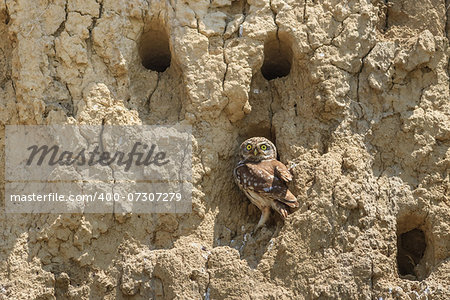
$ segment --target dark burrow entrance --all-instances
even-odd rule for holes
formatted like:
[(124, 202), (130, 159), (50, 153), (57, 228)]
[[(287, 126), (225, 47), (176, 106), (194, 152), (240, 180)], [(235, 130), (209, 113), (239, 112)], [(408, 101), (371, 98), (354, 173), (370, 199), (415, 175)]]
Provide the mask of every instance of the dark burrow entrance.
[(416, 268), (421, 261), (424, 255), (425, 251), (427, 247), (425, 235), (423, 231), (417, 228), (407, 231), (397, 236), (397, 262), (399, 275), (404, 276), (413, 276), (416, 280), (420, 278)]
[(264, 50), (264, 62), (261, 68), (261, 72), (265, 79), (270, 80), (277, 78), (283, 77), (287, 76), (290, 72), (292, 63), (292, 56), (293, 56), (291, 48), (288, 42), (280, 37), (279, 38), (271, 40), (265, 43)]
[(170, 66), (171, 60), (171, 54), (169, 44), (169, 40), (168, 36), (166, 32), (162, 30), (150, 30), (142, 34), (140, 40), (138, 49), (142, 64), (145, 68), (150, 70), (159, 72), (163, 72)]

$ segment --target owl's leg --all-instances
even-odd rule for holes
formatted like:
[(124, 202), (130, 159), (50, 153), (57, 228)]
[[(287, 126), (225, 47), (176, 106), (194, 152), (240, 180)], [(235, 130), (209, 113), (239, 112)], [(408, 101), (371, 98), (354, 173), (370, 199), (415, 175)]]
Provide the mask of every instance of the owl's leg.
[(255, 232), (263, 226), (269, 218), (270, 216), (270, 207), (263, 207), (261, 210), (262, 213), (259, 221), (255, 229)]

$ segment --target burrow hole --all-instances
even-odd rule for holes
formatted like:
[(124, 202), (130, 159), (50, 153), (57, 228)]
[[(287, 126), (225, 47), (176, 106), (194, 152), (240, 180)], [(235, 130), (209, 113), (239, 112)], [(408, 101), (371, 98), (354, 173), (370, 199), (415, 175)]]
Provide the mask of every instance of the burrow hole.
[(150, 30), (143, 33), (140, 39), (139, 47), (138, 49), (142, 64), (145, 68), (150, 70), (159, 72), (163, 72), (170, 66), (171, 62), (171, 55), (169, 43), (169, 38), (167, 32), (164, 30), (160, 30)]
[(275, 130), (271, 128), (270, 127), (270, 123), (266, 122), (261, 122), (257, 124), (256, 124), (249, 122), (244, 125), (244, 121), (243, 123), (242, 121), (243, 127), (240, 134), (238, 139), (240, 143), (249, 138), (256, 137), (264, 137), (270, 140), (275, 144)]
[(430, 251), (426, 251), (429, 246), (424, 225), (424, 220), (421, 218), (417, 218), (413, 216), (402, 218), (403, 222), (398, 222), (397, 227), (397, 260), (398, 274), (403, 278), (415, 280), (423, 280), (428, 274), (428, 268), (426, 260), (430, 258)]
[(263, 77), (268, 80), (287, 76), (291, 70), (293, 53), (290, 44), (281, 34), (279, 37), (271, 39), (265, 43), (264, 50), (264, 61), (261, 70)]

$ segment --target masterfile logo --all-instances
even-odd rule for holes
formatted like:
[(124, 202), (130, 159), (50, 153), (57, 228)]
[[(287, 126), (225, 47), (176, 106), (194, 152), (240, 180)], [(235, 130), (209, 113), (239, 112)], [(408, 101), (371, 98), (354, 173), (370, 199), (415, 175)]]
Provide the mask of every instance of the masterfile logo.
[[(70, 166), (75, 164), (79, 166), (86, 165), (93, 166), (97, 164), (104, 166), (109, 166), (115, 163), (120, 166), (125, 166), (124, 170), (128, 171), (133, 163), (137, 166), (147, 166), (154, 164), (157, 166), (163, 166), (170, 161), (165, 159), (167, 154), (163, 151), (160, 151), (153, 155), (157, 146), (153, 143), (150, 148), (147, 144), (139, 142), (135, 142), (130, 152), (126, 153), (119, 151), (112, 153), (105, 151), (100, 151), (98, 146), (95, 147), (93, 151), (87, 152), (85, 148), (83, 148), (77, 153), (66, 150), (62, 151), (59, 146), (55, 145), (50, 147), (46, 145), (39, 146), (34, 144), (26, 149), (31, 151), (26, 164), (28, 166), (32, 165), (36, 158), (35, 165), (40, 166), (45, 162), (50, 166), (57, 165), (55, 164)], [(148, 147), (149, 149), (147, 153), (139, 152), (139, 147), (142, 147), (145, 151)]]
[(5, 170), (6, 188), (6, 196), (5, 206), (7, 212), (37, 213), (50, 212), (60, 213), (69, 212), (95, 213), (116, 212), (189, 212), (191, 208), (191, 170), (192, 137), (190, 126), (95, 126), (52, 125), (48, 126), (6, 126), (6, 166)]

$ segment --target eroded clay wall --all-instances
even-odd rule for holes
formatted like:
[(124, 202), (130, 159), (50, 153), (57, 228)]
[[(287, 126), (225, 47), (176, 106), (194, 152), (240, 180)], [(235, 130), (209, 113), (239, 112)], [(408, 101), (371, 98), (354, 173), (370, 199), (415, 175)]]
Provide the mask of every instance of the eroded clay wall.
[[(192, 124), (194, 132), (193, 177), (193, 214), (63, 215), (0, 215), (0, 299), (233, 299), (436, 299), (450, 298), (450, 181), (449, 20), (448, 1), (367, 0), (353, 1), (322, 0), (288, 1), (278, 0), (146, 1), (75, 0), (0, 1), (0, 164), (4, 168), (4, 127), (9, 124)], [(250, 136), (265, 136), (276, 142), (281, 162), (295, 164), (291, 189), (300, 201), (300, 208), (284, 223), (276, 217), (256, 235), (251, 233), (260, 215), (233, 183), (232, 173), (239, 144)], [(4, 172), (0, 172), (0, 202), (4, 203)]]

